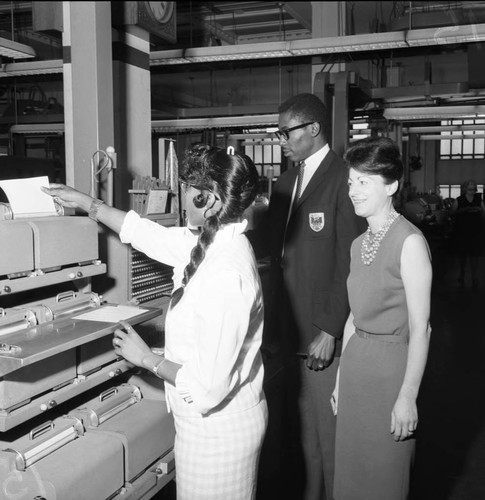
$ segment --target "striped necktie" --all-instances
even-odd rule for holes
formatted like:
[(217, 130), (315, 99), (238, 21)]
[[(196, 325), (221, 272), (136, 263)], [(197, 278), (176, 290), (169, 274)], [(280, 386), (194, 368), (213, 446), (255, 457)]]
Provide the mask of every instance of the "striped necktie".
[(304, 173), (305, 162), (301, 161), (299, 165), (299, 169), (297, 183), (297, 189), (295, 198), (295, 202), (297, 202), (301, 196), (303, 179)]

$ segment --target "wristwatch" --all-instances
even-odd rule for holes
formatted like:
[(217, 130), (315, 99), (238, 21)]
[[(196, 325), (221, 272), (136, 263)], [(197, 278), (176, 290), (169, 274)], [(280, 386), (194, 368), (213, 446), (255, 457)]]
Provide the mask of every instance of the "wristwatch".
[(99, 208), (103, 203), (104, 205), (104, 201), (98, 199), (94, 199), (91, 203), (88, 213), (88, 217), (93, 220), (97, 222), (98, 221), (97, 216)]

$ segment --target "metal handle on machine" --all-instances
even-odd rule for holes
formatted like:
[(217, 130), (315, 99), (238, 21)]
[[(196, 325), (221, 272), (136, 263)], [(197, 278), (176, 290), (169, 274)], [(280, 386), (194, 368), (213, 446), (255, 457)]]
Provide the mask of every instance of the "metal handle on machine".
[(52, 431), (54, 428), (54, 423), (51, 421), (49, 422), (31, 430), (29, 434), (29, 440), (33, 440), (39, 437), (49, 431)]
[(90, 413), (90, 424), (96, 427), (100, 425), (117, 414), (141, 400), (141, 392), (137, 387), (133, 386), (132, 390), (127, 393), (120, 393), (118, 388), (111, 388), (99, 395), (99, 402), (103, 402), (103, 407), (98, 412), (92, 411)]
[(117, 390), (116, 386), (105, 391), (99, 395), (99, 401), (102, 402), (115, 395), (118, 393), (118, 388)]
[(41, 438), (43, 436), (54, 432), (55, 426), (53, 422), (49, 422), (31, 431), (29, 435), (31, 441), (39, 440), (40, 441), (23, 450), (6, 449), (5, 452), (15, 453), (15, 463), (17, 471), (23, 471), (51, 453), (57, 450), (63, 446), (74, 440), (79, 436), (83, 434), (83, 430), (82, 423), (76, 418), (74, 424), (65, 428), (49, 437)]
[(92, 292), (88, 294), (77, 294), (73, 291), (68, 291), (58, 294), (56, 297), (56, 306), (52, 307), (53, 311), (54, 319), (61, 319), (62, 317), (71, 316), (75, 314), (80, 314), (100, 305), (100, 301), (99, 297), (96, 293)]
[(74, 291), (71, 290), (71, 291), (62, 292), (56, 295), (56, 302), (59, 303), (63, 301), (73, 299), (75, 298), (75, 294)]

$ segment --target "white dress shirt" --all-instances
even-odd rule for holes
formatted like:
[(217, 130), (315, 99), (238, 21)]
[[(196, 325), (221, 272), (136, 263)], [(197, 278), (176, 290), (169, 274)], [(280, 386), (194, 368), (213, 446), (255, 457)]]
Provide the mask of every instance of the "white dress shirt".
[[(329, 145), (325, 143), (325, 146), (304, 160), (305, 165), (302, 183), (301, 190), (301, 196), (306, 188), (317, 169), (326, 156), (330, 150)], [(295, 183), (295, 187), (293, 191), (292, 200), (292, 204), (293, 204), (296, 191), (296, 181)]]

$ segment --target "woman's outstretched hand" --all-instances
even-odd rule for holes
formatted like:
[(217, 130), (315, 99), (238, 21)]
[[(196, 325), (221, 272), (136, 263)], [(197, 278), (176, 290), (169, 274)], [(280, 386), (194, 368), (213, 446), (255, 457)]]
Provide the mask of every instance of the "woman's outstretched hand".
[(85, 212), (89, 210), (93, 197), (62, 184), (50, 184), (49, 188), (41, 187), (41, 190), (45, 193), (53, 197), (56, 202), (65, 207), (74, 208), (82, 208)]

